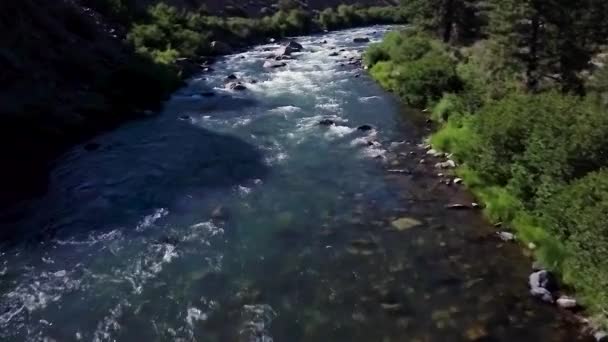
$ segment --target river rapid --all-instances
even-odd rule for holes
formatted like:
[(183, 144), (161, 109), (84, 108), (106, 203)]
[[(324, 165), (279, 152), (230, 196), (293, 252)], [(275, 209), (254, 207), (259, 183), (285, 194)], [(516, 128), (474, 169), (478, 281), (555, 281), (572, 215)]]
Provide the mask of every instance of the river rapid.
[[(368, 37), (376, 42), (391, 28), (378, 26), (296, 38), (305, 48), (282, 68), (267, 69), (262, 65), (279, 45), (266, 45), (220, 59), (210, 72), (195, 76), (167, 102), (159, 115), (127, 124), (66, 153), (54, 165), (47, 194), (2, 212), (0, 227), (0, 341), (384, 341), (585, 341), (569, 317), (529, 297), (526, 283), (531, 261), (516, 245), (495, 239), (492, 228), (476, 210), (445, 210), (446, 204), (473, 200), (461, 189), (440, 183), (429, 163), (419, 164), (426, 151), (416, 146), (425, 134), (424, 119), (377, 86), (355, 62), (367, 44), (353, 42), (353, 37)], [(226, 77), (233, 73), (248, 89), (239, 91), (225, 89)], [(333, 126), (318, 125), (323, 119), (332, 120)], [(370, 125), (372, 129), (358, 130), (360, 125)]]

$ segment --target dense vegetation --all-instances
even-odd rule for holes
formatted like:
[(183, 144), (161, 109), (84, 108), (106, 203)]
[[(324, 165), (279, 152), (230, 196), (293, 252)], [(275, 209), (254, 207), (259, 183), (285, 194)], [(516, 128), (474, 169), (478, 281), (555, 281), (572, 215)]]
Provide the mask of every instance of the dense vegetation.
[(170, 63), (181, 57), (189, 58), (201, 55), (213, 55), (221, 52), (214, 49), (212, 42), (217, 41), (236, 47), (260, 42), (267, 38), (278, 38), (335, 29), (365, 25), (404, 22), (402, 11), (392, 7), (376, 7), (364, 8), (348, 5), (341, 5), (336, 9), (329, 8), (319, 13), (314, 13), (295, 6), (284, 5), (285, 9), (280, 10), (272, 15), (260, 18), (230, 17), (209, 16), (203, 11), (183, 11), (160, 2), (149, 9), (147, 15), (140, 21), (134, 24), (128, 35), (129, 39), (140, 53), (151, 56), (160, 63)]
[(415, 106), (432, 108), (432, 119), (441, 127), (430, 139), (434, 147), (451, 153), (461, 165), (458, 172), (469, 186), (486, 203), (486, 212), (491, 219), (517, 229), (521, 238), (532, 246), (546, 266), (560, 273), (566, 282), (573, 285), (598, 322), (606, 323), (608, 304), (608, 135), (608, 71), (601, 53), (607, 42), (608, 6), (603, 0), (588, 0), (583, 3), (567, 1), (469, 0), (438, 1), (410, 0), (404, 6), (415, 24), (412, 29), (388, 35), (382, 43), (371, 47), (366, 54), (366, 62), (372, 75), (384, 86)]

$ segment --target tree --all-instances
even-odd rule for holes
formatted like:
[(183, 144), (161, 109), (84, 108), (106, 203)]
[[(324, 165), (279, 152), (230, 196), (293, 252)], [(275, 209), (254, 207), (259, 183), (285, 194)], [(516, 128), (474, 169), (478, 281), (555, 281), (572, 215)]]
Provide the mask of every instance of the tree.
[(484, 22), (483, 18), (479, 9), (481, 2), (478, 0), (403, 0), (402, 5), (406, 10), (407, 15), (413, 22), (416, 25), (423, 30), (435, 33), (446, 43), (453, 42), (461, 42), (469, 40), (473, 38), (478, 38)]

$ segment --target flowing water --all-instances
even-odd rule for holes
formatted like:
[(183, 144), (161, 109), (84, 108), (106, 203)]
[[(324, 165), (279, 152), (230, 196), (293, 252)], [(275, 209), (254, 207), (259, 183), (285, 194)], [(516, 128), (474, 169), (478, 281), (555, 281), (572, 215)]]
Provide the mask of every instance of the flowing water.
[[(56, 162), (47, 194), (16, 207), (2, 216), (0, 255), (0, 339), (8, 341), (386, 341), (572, 341), (581, 339), (575, 326), (553, 308), (528, 298), (526, 280), (530, 262), (516, 245), (498, 242), (478, 211), (445, 211), (444, 204), (468, 198), (464, 191), (443, 186), (419, 160), (424, 152), (414, 146), (424, 132), (415, 115), (400, 107), (396, 99), (379, 88), (349, 58), (359, 56), (366, 44), (353, 44), (353, 36), (380, 40), (387, 27), (371, 27), (297, 39), (306, 47), (282, 68), (265, 69), (261, 66), (276, 45), (262, 46), (219, 60), (213, 72), (195, 77), (169, 100), (160, 115), (126, 125), (94, 140), (101, 148), (91, 151), (78, 146)], [(225, 77), (233, 73), (246, 84), (246, 91), (224, 90)], [(395, 228), (391, 223), (398, 218), (412, 227)], [(370, 132), (355, 129), (363, 123), (375, 127)], [(335, 125), (319, 126), (321, 119), (332, 119)]]

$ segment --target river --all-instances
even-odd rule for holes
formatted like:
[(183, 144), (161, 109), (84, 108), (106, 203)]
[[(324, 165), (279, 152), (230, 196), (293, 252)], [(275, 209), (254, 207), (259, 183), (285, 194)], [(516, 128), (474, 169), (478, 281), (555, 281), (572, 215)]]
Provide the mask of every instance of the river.
[[(402, 107), (395, 98), (378, 87), (358, 66), (349, 64), (367, 45), (353, 43), (353, 37), (368, 37), (378, 42), (388, 27), (371, 27), (297, 38), (306, 48), (283, 68), (266, 69), (261, 66), (277, 45), (262, 46), (218, 60), (212, 72), (198, 75), (169, 99), (159, 115), (126, 124), (66, 153), (54, 164), (47, 193), (4, 212), (0, 224), (0, 339), (4, 341), (426, 341), (584, 341), (569, 316), (528, 297), (526, 284), (531, 262), (516, 244), (496, 240), (492, 228), (477, 210), (446, 211), (445, 205), (455, 201), (473, 201), (461, 188), (440, 184), (429, 165), (419, 163), (425, 152), (416, 146), (427, 132), (421, 115)], [(224, 89), (225, 78), (232, 73), (243, 81), (248, 90), (234, 91)], [(335, 122), (330, 126), (318, 125), (323, 118)], [(360, 125), (372, 125), (372, 130), (357, 130)], [(392, 222), (406, 223), (398, 230)]]

